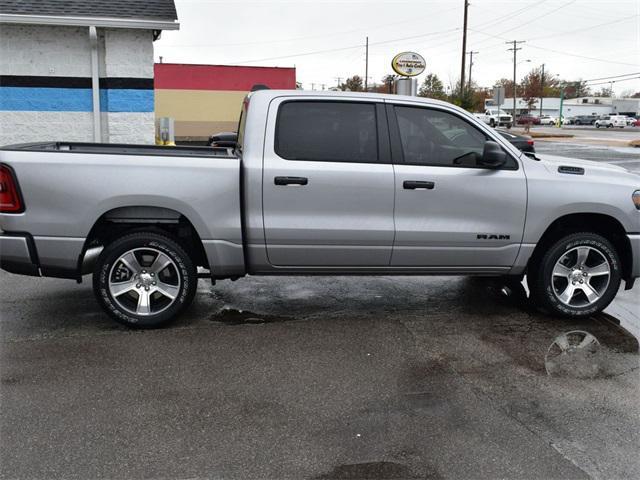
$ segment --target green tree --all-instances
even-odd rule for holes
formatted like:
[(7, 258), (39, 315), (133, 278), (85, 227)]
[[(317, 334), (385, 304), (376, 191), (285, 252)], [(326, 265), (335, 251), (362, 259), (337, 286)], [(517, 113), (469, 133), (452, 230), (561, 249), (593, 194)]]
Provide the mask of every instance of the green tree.
[(363, 84), (363, 80), (359, 75), (355, 75), (346, 79), (344, 83), (343, 83), (338, 86), (339, 90), (344, 91), (351, 91), (360, 92), (364, 90)]
[(418, 96), (423, 97), (439, 99), (444, 100), (446, 97), (443, 84), (436, 74), (429, 73), (425, 78), (419, 89)]

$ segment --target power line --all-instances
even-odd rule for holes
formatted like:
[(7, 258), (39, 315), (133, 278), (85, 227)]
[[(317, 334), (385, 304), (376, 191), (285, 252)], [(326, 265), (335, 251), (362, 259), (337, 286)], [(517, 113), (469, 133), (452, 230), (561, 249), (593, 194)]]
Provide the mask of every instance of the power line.
[(620, 62), (612, 60), (608, 60), (592, 57), (582, 55), (563, 51), (559, 51), (554, 49), (547, 48), (529, 44), (530, 47), (541, 50), (548, 51), (564, 55), (569, 56), (607, 63), (624, 65), (637, 67), (637, 64), (635, 64), (624, 62)]
[(633, 19), (639, 17), (640, 15), (636, 15), (625, 17), (615, 20), (599, 24), (589, 26), (569, 31), (562, 32), (556, 33), (558, 34), (545, 35), (528, 39), (529, 40), (535, 40), (552, 38), (560, 36), (563, 36), (583, 31), (619, 23)]
[(625, 77), (633, 75), (640, 75), (640, 72), (634, 72), (632, 73), (614, 76), (604, 77), (586, 80), (582, 80), (585, 82), (589, 82), (601, 80), (615, 79), (618, 78)]
[(640, 75), (636, 77), (628, 78), (618, 80), (606, 81), (605, 82), (593, 83), (588, 85), (589, 87), (606, 84), (610, 84), (622, 82), (627, 81), (640, 79)]
[[(318, 50), (309, 52), (304, 52), (281, 56), (249, 60), (238, 62), (230, 62), (237, 65), (256, 62), (291, 58), (295, 57), (312, 55), (361, 48), (365, 46), (364, 44), (360, 44), (356, 45), (329, 49)], [(456, 31), (460, 29), (457, 28), (418, 35), (387, 40), (386, 41), (374, 42), (369, 43), (369, 46), (391, 43), (410, 39), (426, 37)]]
[[(556, 12), (561, 9), (565, 8), (576, 2), (578, 0), (571, 0), (564, 4), (559, 7), (545, 13), (539, 16), (529, 19), (527, 19), (526, 24), (528, 25), (537, 20), (545, 17), (551, 14)], [(509, 29), (502, 32), (497, 35), (501, 35), (518, 29), (525, 25), (521, 24)]]
[(379, 24), (373, 26), (343, 31), (315, 35), (296, 37), (291, 37), (283, 39), (260, 41), (245, 42), (239, 43), (223, 43), (205, 44), (201, 43), (193, 44), (182, 44), (160, 45), (164, 47), (225, 47), (242, 46), (261, 45), (290, 42), (302, 40), (307, 40), (320, 38), (325, 39), (332, 37), (365, 31), (369, 31), (409, 23), (413, 23), (420, 20), (431, 19), (435, 15), (446, 13), (460, 9), (457, 7), (431, 12), (429, 16), (389, 23)]

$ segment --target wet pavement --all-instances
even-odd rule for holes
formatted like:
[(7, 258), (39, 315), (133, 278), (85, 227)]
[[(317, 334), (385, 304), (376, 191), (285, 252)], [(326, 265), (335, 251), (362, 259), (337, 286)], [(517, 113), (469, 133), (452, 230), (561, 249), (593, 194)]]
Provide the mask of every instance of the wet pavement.
[[(14, 276), (1, 272), (0, 277), (0, 367), (1, 421), (0, 478), (291, 478), (340, 479), (372, 478), (638, 478), (640, 472), (639, 354), (637, 341), (605, 316), (578, 322), (547, 317), (532, 310), (518, 288), (508, 297), (499, 282), (458, 277), (255, 277), (221, 282), (215, 287), (201, 280), (195, 304), (173, 327), (153, 331), (130, 331), (111, 322), (96, 306), (88, 281), (80, 286), (68, 281)], [(584, 361), (597, 366), (592, 375), (548, 374), (545, 358), (558, 335), (575, 330), (589, 332), (599, 343), (596, 357), (583, 351)]]

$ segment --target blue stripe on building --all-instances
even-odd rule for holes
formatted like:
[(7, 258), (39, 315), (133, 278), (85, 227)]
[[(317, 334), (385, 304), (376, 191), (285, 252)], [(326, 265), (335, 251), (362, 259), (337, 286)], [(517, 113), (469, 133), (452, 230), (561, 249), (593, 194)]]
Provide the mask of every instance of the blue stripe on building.
[[(23, 111), (88, 112), (93, 111), (92, 90), (83, 88), (16, 87), (0, 86), (0, 111)], [(154, 112), (154, 91), (150, 89), (100, 89), (100, 104), (102, 112)]]

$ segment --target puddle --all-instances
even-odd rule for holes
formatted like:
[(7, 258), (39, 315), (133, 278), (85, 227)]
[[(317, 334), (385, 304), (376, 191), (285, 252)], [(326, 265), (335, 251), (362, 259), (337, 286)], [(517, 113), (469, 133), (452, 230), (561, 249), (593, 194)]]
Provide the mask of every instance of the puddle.
[(545, 356), (545, 368), (548, 376), (583, 379), (606, 378), (623, 374), (636, 368), (634, 366), (626, 365), (621, 360), (620, 354), (603, 346), (594, 335), (585, 331), (575, 330), (558, 335), (551, 344)]
[(263, 314), (259, 314), (252, 312), (229, 308), (224, 308), (210, 317), (210, 321), (223, 323), (227, 325), (259, 324), (283, 322), (293, 320), (291, 317)]
[(342, 465), (336, 466), (331, 472), (315, 477), (319, 480), (360, 480), (369, 479), (373, 480), (380, 479), (405, 479), (428, 478), (441, 478), (436, 475), (418, 476), (414, 475), (406, 465), (394, 462), (373, 462)]

